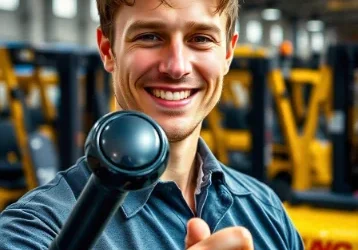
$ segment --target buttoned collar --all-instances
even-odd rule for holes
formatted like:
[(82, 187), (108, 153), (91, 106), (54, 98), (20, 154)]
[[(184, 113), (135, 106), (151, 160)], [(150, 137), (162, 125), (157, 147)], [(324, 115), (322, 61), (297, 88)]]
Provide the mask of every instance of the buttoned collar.
[[(249, 193), (248, 190), (235, 179), (230, 176), (225, 174), (220, 162), (217, 160), (208, 147), (205, 143), (203, 139), (200, 138), (198, 144), (199, 165), (201, 160), (201, 169), (199, 166), (199, 171), (202, 171), (202, 174), (199, 172), (198, 176), (202, 176), (202, 180), (198, 180), (199, 186), (202, 187), (208, 184), (208, 182), (212, 182), (213, 178), (217, 178), (222, 180), (224, 184), (228, 187), (231, 192), (237, 195), (245, 195)], [(126, 217), (129, 218), (133, 216), (139, 212), (144, 206), (147, 202), (157, 185), (159, 189), (158, 183), (165, 184), (161, 179), (149, 187), (142, 190), (129, 192), (123, 203), (121, 207)], [(198, 186), (196, 192), (197, 193), (200, 189)]]

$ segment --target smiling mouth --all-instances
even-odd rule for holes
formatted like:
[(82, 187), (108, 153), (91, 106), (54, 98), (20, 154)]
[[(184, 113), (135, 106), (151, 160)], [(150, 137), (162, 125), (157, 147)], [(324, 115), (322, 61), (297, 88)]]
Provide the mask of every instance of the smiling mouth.
[(161, 99), (169, 101), (178, 101), (182, 100), (187, 99), (197, 92), (198, 91), (194, 89), (188, 90), (182, 90), (172, 91), (160, 89), (150, 88), (146, 88), (146, 91), (153, 96), (154, 96)]

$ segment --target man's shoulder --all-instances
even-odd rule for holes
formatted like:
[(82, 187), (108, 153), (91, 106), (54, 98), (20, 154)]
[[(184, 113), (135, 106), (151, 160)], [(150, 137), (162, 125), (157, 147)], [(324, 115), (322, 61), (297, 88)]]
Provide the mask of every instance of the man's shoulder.
[(240, 195), (248, 195), (258, 202), (262, 203), (262, 205), (281, 211), (282, 209), (282, 204), (281, 202), (273, 190), (266, 184), (246, 174), (240, 172), (236, 170), (225, 165), (221, 164), (224, 174), (226, 183), (230, 189), (233, 194)]
[(86, 166), (85, 159), (82, 157), (72, 166), (66, 170), (60, 172), (56, 174), (55, 178), (48, 183), (32, 190), (27, 193), (15, 203), (9, 206), (9, 208), (23, 208), (28, 207), (34, 204), (46, 204), (50, 206), (56, 204), (56, 205), (70, 203), (74, 203), (80, 194), (86, 183), (89, 177), (89, 173)]
[(80, 193), (87, 181), (86, 165), (84, 159), (79, 159), (76, 164), (67, 170), (57, 173), (55, 178), (48, 183), (30, 191), (16, 202), (8, 206), (5, 210), (0, 213), (0, 230), (4, 236), (0, 241), (0, 249), (47, 249), (53, 239), (54, 235), (58, 234), (63, 224), (72, 210)]

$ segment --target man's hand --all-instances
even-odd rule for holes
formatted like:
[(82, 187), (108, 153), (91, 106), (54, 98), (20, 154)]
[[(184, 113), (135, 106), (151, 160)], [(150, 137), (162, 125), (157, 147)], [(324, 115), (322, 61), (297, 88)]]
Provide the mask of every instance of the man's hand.
[(242, 227), (234, 227), (226, 228), (211, 235), (210, 230), (206, 222), (199, 218), (194, 218), (188, 221), (187, 228), (187, 234), (185, 242), (187, 250), (250, 250), (254, 250), (253, 244), (252, 237), (249, 231)]

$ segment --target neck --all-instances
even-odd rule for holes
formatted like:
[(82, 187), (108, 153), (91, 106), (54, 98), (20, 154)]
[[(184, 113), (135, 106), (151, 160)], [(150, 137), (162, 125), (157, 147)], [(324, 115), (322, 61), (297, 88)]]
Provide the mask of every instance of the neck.
[(200, 128), (197, 128), (192, 134), (182, 141), (170, 143), (170, 156), (167, 168), (163, 175), (162, 175), (161, 179), (165, 181), (174, 181), (182, 191), (183, 195), (191, 209), (195, 212), (195, 207), (194, 194), (197, 183), (198, 170), (196, 166), (195, 157), (196, 159), (198, 139), (200, 135)]

